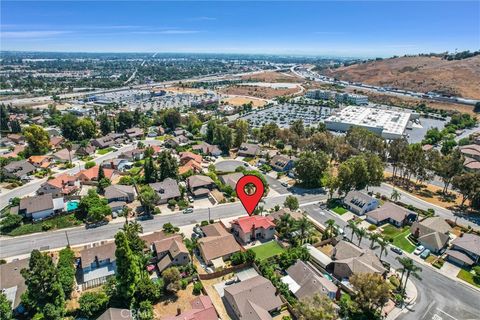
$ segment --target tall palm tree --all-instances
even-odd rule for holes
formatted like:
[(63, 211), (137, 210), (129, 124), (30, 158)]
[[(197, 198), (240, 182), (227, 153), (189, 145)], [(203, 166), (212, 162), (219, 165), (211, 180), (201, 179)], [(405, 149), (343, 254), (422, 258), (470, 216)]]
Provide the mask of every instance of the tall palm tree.
[(326, 232), (330, 238), (332, 237), (334, 233), (334, 229), (336, 225), (336, 224), (335, 220), (331, 219), (329, 219), (326, 221), (327, 229), (326, 227)]
[(348, 223), (347, 227), (350, 228), (351, 228), (352, 232), (351, 233), (351, 237), (350, 242), (353, 242), (353, 237), (355, 233), (356, 235), (356, 230), (358, 229), (357, 225), (353, 219), (351, 220), (349, 220)]
[(384, 239), (380, 237), (381, 238), (377, 239), (377, 243), (380, 249), (380, 255), (379, 257), (380, 261), (383, 253), (384, 251), (386, 256), (388, 253), (387, 246), (388, 248), (388, 242)]
[(132, 221), (134, 222), (126, 223), (123, 228), (126, 233), (130, 232), (133, 234), (139, 234), (143, 233), (143, 228), (141, 224), (137, 221)]
[(357, 228), (356, 231), (356, 235), (359, 241), (358, 242), (358, 246), (362, 245), (361, 244), (362, 239), (367, 235), (367, 232), (365, 228)]
[(306, 217), (302, 217), (297, 223), (297, 227), (300, 232), (301, 243), (303, 244), (304, 240), (306, 239), (309, 234), (312, 227), (311, 223), (310, 222)]
[(402, 276), (404, 272), (405, 274), (405, 278), (404, 285), (402, 290), (402, 294), (405, 294), (405, 292), (408, 280), (410, 276), (412, 276), (417, 279), (421, 280), (421, 278), (419, 274), (422, 270), (422, 268), (415, 265), (412, 259), (406, 257), (405, 264), (401, 264), (403, 265)]
[(369, 235), (369, 239), (371, 240), (370, 248), (373, 249), (375, 242), (380, 238), (380, 234), (376, 233), (372, 233)]
[(73, 146), (71, 142), (70, 141), (66, 141), (68, 142), (65, 142), (65, 148), (67, 149), (69, 156), (69, 163), (71, 166), (72, 162), (71, 153)]
[(390, 199), (396, 202), (396, 201), (400, 200), (401, 196), (401, 195), (398, 190), (394, 189), (393, 190), (391, 194)]

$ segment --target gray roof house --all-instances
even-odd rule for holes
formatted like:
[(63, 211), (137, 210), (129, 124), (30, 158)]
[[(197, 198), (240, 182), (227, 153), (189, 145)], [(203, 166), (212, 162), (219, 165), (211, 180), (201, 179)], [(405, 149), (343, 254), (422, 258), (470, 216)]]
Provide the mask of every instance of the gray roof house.
[(9, 178), (16, 179), (26, 179), (28, 175), (29, 175), (35, 172), (36, 168), (31, 163), (26, 160), (22, 160), (18, 161), (14, 161), (6, 165), (2, 168), (3, 175)]
[(157, 261), (157, 267), (160, 272), (171, 266), (186, 265), (190, 262), (190, 257), (189, 252), (184, 243), (182, 236), (177, 234), (173, 235), (165, 235), (165, 238), (160, 240), (154, 241), (151, 247)]
[(229, 286), (224, 289), (227, 308), (227, 312), (230, 311), (232, 318), (242, 320), (269, 320), (273, 319), (270, 313), (279, 310), (283, 304), (276, 289), (269, 280), (261, 276), (255, 276), (255, 277), (242, 281), (239, 283)]
[(217, 145), (212, 145), (205, 142), (201, 142), (200, 144), (192, 146), (192, 150), (204, 155), (218, 156), (222, 154), (222, 152)]
[(120, 201), (131, 202), (135, 199), (136, 193), (135, 189), (133, 186), (127, 185), (111, 185), (107, 187), (106, 186), (104, 196), (108, 201), (109, 203), (115, 201)]
[(402, 227), (409, 221), (415, 221), (417, 214), (407, 209), (397, 205), (391, 202), (386, 202), (380, 207), (372, 211), (366, 213), (367, 218), (365, 219), (369, 222), (378, 225), (389, 223), (398, 227)]
[(447, 257), (448, 260), (462, 266), (472, 266), (480, 262), (480, 236), (473, 234), (469, 234), (465, 233), (458, 237), (452, 241), (452, 245), (450, 249), (446, 251)]
[(234, 172), (236, 173), (232, 173), (219, 176), (219, 178), (222, 183), (231, 187), (235, 190), (237, 182), (244, 174), (240, 172)]
[(143, 129), (136, 127), (128, 129), (125, 130), (125, 132), (126, 136), (130, 139), (135, 139), (143, 137), (144, 133)]
[(21, 259), (23, 260), (18, 260), (8, 263), (0, 265), (0, 289), (5, 295), (8, 301), (10, 301), (12, 308), (15, 312), (21, 313), (25, 311), (21, 305), (21, 295), (26, 291), (27, 287), (25, 283), (25, 279), (23, 277), (20, 273), (21, 269), (28, 268), (29, 260), (27, 259)]
[(110, 308), (108, 308), (105, 312), (100, 315), (96, 320), (133, 320), (132, 311), (128, 309)]
[(201, 175), (195, 175), (187, 178), (187, 186), (189, 190), (195, 197), (199, 197), (208, 196), (208, 193), (209, 195), (211, 189), (215, 186), (214, 182), (210, 177)]
[(331, 281), (322, 276), (320, 272), (309, 264), (301, 260), (297, 260), (297, 262), (286, 270), (287, 275), (281, 278), (281, 281), (289, 286), (290, 291), (294, 294), (297, 299), (300, 299), (312, 297), (317, 293), (327, 295), (330, 299), (334, 299), (337, 297), (338, 287)]
[(40, 220), (50, 216), (57, 212), (60, 212), (64, 210), (64, 201), (63, 197), (53, 199), (51, 192), (47, 194), (39, 195), (35, 196), (22, 198), (19, 205), (19, 214), (27, 218), (30, 218), (34, 220)]
[(87, 246), (79, 252), (79, 258), (77, 267), (81, 275), (80, 284), (83, 290), (90, 288), (99, 286), (106, 282), (109, 277), (114, 275), (116, 271), (116, 258), (115, 254), (116, 246), (114, 242), (96, 246)]
[(439, 217), (431, 217), (419, 222), (414, 222), (410, 229), (412, 236), (422, 245), (433, 253), (437, 253), (443, 250), (447, 246), (449, 239), (449, 233), (451, 228), (445, 220)]
[(260, 154), (261, 149), (259, 145), (255, 144), (246, 143), (242, 143), (238, 151), (238, 156), (249, 157), (255, 157)]
[(273, 156), (270, 161), (270, 165), (275, 171), (284, 172), (291, 170), (294, 166), (294, 164), (297, 159), (297, 158), (280, 154), (276, 154), (278, 155)]
[(373, 210), (377, 208), (379, 203), (377, 199), (366, 194), (358, 191), (350, 191), (346, 196), (343, 201), (345, 206), (351, 211), (359, 215), (363, 215), (367, 212)]
[(177, 181), (171, 178), (167, 178), (162, 181), (163, 182), (150, 183), (149, 186), (153, 188), (152, 189), (156, 191), (159, 196), (160, 200), (159, 199), (159, 204), (164, 204), (168, 202), (169, 200), (178, 198), (181, 195), (179, 187)]

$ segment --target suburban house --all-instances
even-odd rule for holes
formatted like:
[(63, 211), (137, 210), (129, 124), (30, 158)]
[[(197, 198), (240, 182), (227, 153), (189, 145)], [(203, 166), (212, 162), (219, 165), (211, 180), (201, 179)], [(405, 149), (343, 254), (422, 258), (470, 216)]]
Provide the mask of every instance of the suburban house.
[(261, 149), (260, 148), (257, 144), (243, 143), (240, 146), (237, 154), (238, 156), (249, 157), (253, 158), (260, 154)]
[(253, 215), (251, 216), (241, 217), (231, 222), (232, 231), (235, 236), (240, 239), (244, 243), (248, 243), (257, 240), (266, 241), (274, 239), (275, 231), (275, 224), (271, 220), (266, 217)]
[(37, 168), (45, 169), (49, 167), (51, 164), (51, 157), (49, 156), (43, 155), (45, 156), (30, 156), (28, 159), (28, 160), (31, 164)]
[(105, 312), (100, 315), (96, 320), (133, 320), (134, 318), (131, 310), (127, 309), (112, 308), (108, 308)]
[(113, 146), (117, 144), (120, 144), (124, 142), (124, 135), (119, 133), (110, 133), (106, 135), (106, 136), (91, 140), (92, 145), (98, 148), (102, 149), (107, 148)]
[(298, 259), (297, 262), (286, 270), (287, 275), (281, 278), (282, 282), (288, 285), (290, 291), (294, 294), (297, 299), (301, 299), (313, 297), (316, 294), (321, 294), (326, 295), (333, 300), (337, 298), (337, 294), (339, 291), (338, 287), (331, 281), (327, 279), (315, 268), (308, 263)]
[(194, 173), (201, 173), (202, 169), (202, 168), (201, 164), (194, 160), (190, 160), (183, 165), (178, 168), (178, 173), (181, 175), (186, 173), (190, 171)]
[(224, 266), (225, 261), (229, 260), (232, 254), (241, 250), (240, 246), (235, 239), (233, 235), (226, 230), (221, 223), (216, 223), (201, 227), (201, 229), (206, 236), (197, 240), (197, 241), (200, 254), (207, 265), (212, 265), (216, 268)]
[(459, 148), (460, 152), (465, 156), (464, 166), (468, 169), (473, 171), (480, 170), (480, 145), (478, 144), (469, 144), (471, 145), (460, 146)]
[(283, 216), (288, 215), (294, 220), (298, 220), (297, 221), (304, 217), (304, 216), (301, 212), (295, 211), (293, 211), (288, 208), (283, 208), (271, 213), (266, 217), (272, 221), (280, 221)]
[(7, 300), (11, 303), (11, 307), (15, 314), (20, 314), (25, 311), (21, 303), (21, 295), (26, 291), (27, 287), (24, 279), (20, 272), (23, 268), (28, 268), (29, 263), (29, 259), (23, 259), (19, 260), (16, 260), (9, 263), (1, 264), (0, 267), (0, 288), (1, 292), (5, 295)]
[(18, 213), (23, 216), (29, 219), (33, 219), (34, 221), (43, 219), (63, 211), (64, 209), (64, 201), (63, 197), (59, 198), (53, 198), (51, 194), (44, 194), (35, 196), (22, 198), (20, 201)]
[[(77, 175), (78, 180), (83, 184), (84, 183), (88, 183), (94, 181), (98, 181), (98, 178), (100, 166), (96, 164), (96, 166), (80, 171)], [(115, 170), (103, 168), (103, 170), (105, 177), (106, 178), (111, 180)]]
[(189, 250), (185, 247), (182, 236), (177, 234), (173, 235), (168, 235), (164, 234), (165, 238), (153, 242), (151, 247), (154, 255), (157, 261), (157, 265), (159, 272), (161, 272), (171, 266), (187, 265), (190, 261)]
[(66, 140), (61, 136), (52, 136), (54, 137), (50, 137), (50, 139), (49, 144), (52, 149), (55, 150), (59, 149), (61, 146), (61, 144)]
[(125, 134), (128, 138), (132, 140), (135, 139), (139, 139), (143, 137), (144, 136), (144, 132), (143, 129), (136, 127), (128, 129), (125, 130)]
[(119, 157), (119, 158), (124, 159), (131, 161), (143, 160), (144, 156), (145, 149), (139, 148), (135, 148), (135, 149), (123, 152), (121, 154)]
[(196, 197), (207, 197), (210, 192), (215, 186), (214, 182), (210, 177), (201, 175), (195, 175), (187, 178), (186, 182), (188, 190)]
[(54, 159), (58, 162), (62, 163), (66, 163), (72, 161), (73, 161), (76, 159), (75, 154), (75, 150), (72, 149), (70, 152), (69, 150), (65, 148), (56, 152), (52, 155)]
[(202, 163), (203, 159), (204, 158), (200, 155), (190, 152), (186, 151), (188, 152), (180, 152), (180, 164), (182, 165), (192, 160), (200, 164)]
[(344, 200), (343, 199), (344, 204), (349, 210), (358, 215), (363, 215), (367, 212), (375, 209), (378, 207), (379, 203), (377, 199), (361, 192), (357, 191), (350, 191), (346, 196)]
[(294, 166), (294, 164), (297, 159), (295, 157), (291, 157), (284, 155), (280, 154), (276, 154), (278, 155), (273, 156), (270, 161), (269, 163), (273, 170), (280, 172), (286, 172), (291, 170)]
[(80, 277), (80, 284), (83, 290), (99, 286), (106, 282), (109, 277), (115, 275), (116, 269), (116, 261), (115, 253), (116, 247), (114, 242), (109, 243), (96, 246), (85, 246), (85, 248), (79, 252), (79, 257), (77, 267)]
[(283, 303), (276, 289), (269, 280), (261, 276), (256, 276), (233, 285), (225, 287), (224, 292), (225, 293), (224, 297), (226, 304), (228, 313), (229, 310), (233, 319), (252, 320), (256, 319), (267, 320), (273, 319), (270, 313), (279, 310), (283, 304)]
[(175, 148), (179, 146), (184, 146), (190, 143), (190, 140), (186, 137), (183, 135), (179, 135), (181, 136), (176, 136), (172, 138), (166, 139), (164, 143), (166, 147)]
[(178, 199), (181, 195), (178, 183), (175, 179), (169, 178), (165, 178), (162, 182), (150, 183), (149, 185), (152, 189), (156, 191), (160, 199), (158, 204), (165, 204), (170, 200), (174, 200)]
[(82, 157), (93, 155), (96, 151), (96, 147), (90, 144), (89, 145), (82, 147), (82, 146), (77, 149), (76, 151), (76, 155)]
[(28, 179), (28, 176), (36, 171), (36, 168), (31, 163), (26, 160), (21, 160), (19, 161), (14, 161), (4, 166), (3, 165), (2, 171), (3, 175), (8, 178), (15, 179), (25, 180)]
[(452, 262), (462, 266), (466, 266), (470, 267), (480, 262), (480, 236), (473, 234), (469, 234), (465, 233), (452, 241), (450, 249), (446, 251), (447, 259)]
[(381, 225), (387, 223), (389, 223), (397, 227), (403, 227), (406, 223), (411, 222), (416, 220), (417, 214), (391, 202), (386, 202), (380, 207), (372, 211), (366, 213), (367, 218), (365, 219), (369, 222), (376, 225)]
[(222, 154), (222, 152), (217, 145), (212, 145), (205, 142), (201, 142), (201, 143), (192, 147), (192, 150), (199, 153), (203, 155), (218, 157)]
[(237, 182), (244, 174), (240, 172), (234, 172), (236, 173), (232, 173), (219, 176), (220, 181), (225, 185), (231, 186), (230, 187), (234, 190), (235, 190)]
[(188, 135), (188, 132), (185, 130), (180, 128), (181, 129), (177, 129), (172, 132), (174, 137), (183, 136), (181, 135), (186, 136)]
[(443, 219), (439, 217), (431, 217), (419, 222), (414, 222), (410, 229), (412, 236), (416, 240), (427, 249), (428, 249), (433, 253), (438, 253), (444, 249), (447, 245), (449, 240), (449, 233), (451, 229), (450, 225)]
[(102, 162), (101, 167), (107, 169), (114, 169), (118, 171), (123, 172), (126, 170), (131, 169), (133, 165), (134, 164), (127, 159), (121, 158), (115, 158), (117, 159), (104, 160), (106, 161)]
[(118, 201), (131, 202), (135, 199), (136, 193), (135, 189), (133, 186), (127, 185), (111, 185), (105, 188), (105, 190), (104, 197), (108, 200), (109, 204), (111, 202)]
[(80, 189), (80, 183), (75, 175), (73, 176), (65, 174), (61, 174), (52, 179), (48, 180), (40, 186), (36, 193), (40, 195), (45, 194), (51, 194), (55, 198), (74, 194), (78, 190)]
[(384, 275), (388, 272), (385, 268), (380, 260), (372, 250), (360, 248), (352, 243), (344, 240), (341, 240), (336, 244), (331, 253), (331, 258), (333, 262), (333, 274), (338, 278), (342, 280), (347, 279), (353, 274), (366, 273), (372, 273)]
[(202, 295), (190, 301), (191, 309), (182, 312), (174, 316), (164, 317), (160, 320), (218, 320), (219, 318), (213, 305), (211, 300), (208, 296)]
[(19, 134), (8, 134), (7, 137), (9, 140), (16, 144), (23, 144), (25, 143), (25, 139), (23, 135)]

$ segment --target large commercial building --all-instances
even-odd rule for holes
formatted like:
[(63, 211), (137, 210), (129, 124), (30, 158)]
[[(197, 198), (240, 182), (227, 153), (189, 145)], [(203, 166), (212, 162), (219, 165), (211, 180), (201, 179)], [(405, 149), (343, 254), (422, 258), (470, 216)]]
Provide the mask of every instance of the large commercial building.
[(347, 93), (339, 93), (334, 91), (314, 89), (315, 90), (310, 90), (306, 92), (306, 97), (313, 99), (318, 99), (325, 100), (334, 99), (337, 103), (357, 105), (368, 105), (368, 96), (361, 95), (357, 94)]
[(371, 131), (380, 135), (386, 139), (398, 139), (403, 137), (408, 124), (413, 115), (409, 112), (387, 110), (376, 108), (353, 106), (349, 106), (345, 108), (325, 119), (325, 124), (328, 130), (346, 132), (353, 126), (363, 127)]

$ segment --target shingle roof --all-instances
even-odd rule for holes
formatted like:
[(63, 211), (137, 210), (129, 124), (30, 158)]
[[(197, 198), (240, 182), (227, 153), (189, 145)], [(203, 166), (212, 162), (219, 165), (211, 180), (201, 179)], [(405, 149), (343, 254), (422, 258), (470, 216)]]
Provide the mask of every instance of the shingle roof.
[(26, 291), (26, 287), (24, 277), (20, 274), (20, 270), (28, 267), (29, 259), (21, 259), (23, 260), (18, 260), (8, 263), (0, 265), (0, 289), (11, 289), (6, 292), (7, 297), (12, 303), (12, 307), (15, 308), (20, 304), (20, 298), (22, 293)]
[(403, 222), (408, 216), (411, 212), (408, 210), (391, 202), (387, 202), (380, 207), (374, 210), (366, 213), (367, 216), (372, 218), (378, 221), (383, 221), (387, 219), (391, 219), (398, 222)]
[(44, 195), (22, 198), (20, 201), (19, 209), (22, 210), (26, 210), (27, 214), (29, 214), (54, 208), (52, 194), (44, 194)]
[(335, 292), (338, 290), (337, 286), (327, 279), (321, 276), (309, 265), (301, 260), (298, 260), (297, 262), (286, 270), (288, 275), (292, 279), (293, 279), (298, 286), (298, 290), (294, 292), (291, 290), (295, 295), (299, 299), (312, 296), (318, 293), (328, 294), (330, 292)]
[(133, 320), (132, 313), (129, 309), (109, 308), (101, 315), (96, 319), (98, 320)]
[(171, 178), (167, 178), (161, 182), (153, 183), (149, 184), (158, 194), (161, 200), (168, 199), (166, 200), (178, 197), (181, 195), (177, 181)]
[(480, 236), (478, 236), (474, 234), (463, 234), (463, 236), (459, 237), (452, 241), (452, 245), (454, 245), (465, 250), (475, 254), (476, 255), (480, 256)]
[[(240, 246), (232, 235), (225, 231), (226, 232), (217, 236), (209, 236), (202, 238), (198, 239), (198, 246), (206, 260), (210, 261), (214, 259), (228, 255), (237, 252), (241, 250)], [(208, 233), (214, 234), (213, 228), (209, 228), (211, 229), (207, 229)], [(214, 229), (218, 232), (222, 232), (217, 229)]]
[(116, 246), (114, 242), (109, 243), (97, 246), (86, 248), (80, 251), (79, 254), (81, 258), (82, 267), (84, 268), (92, 263), (96, 260), (96, 256), (99, 260), (103, 260), (109, 258), (112, 263), (115, 259), (115, 254)]
[(214, 183), (214, 182), (210, 177), (201, 175), (195, 175), (187, 178), (187, 183), (190, 188), (195, 188), (200, 187), (207, 186)]
[(105, 188), (105, 193), (104, 195), (106, 199), (111, 199), (125, 197), (135, 194), (135, 191), (133, 186), (125, 185), (112, 185)]

